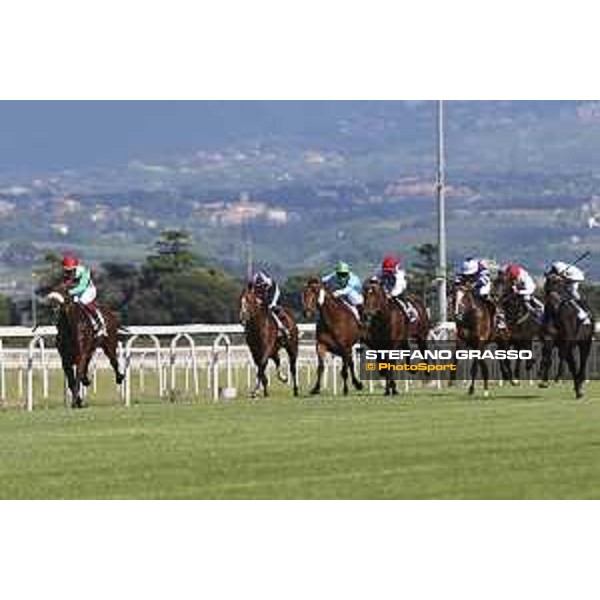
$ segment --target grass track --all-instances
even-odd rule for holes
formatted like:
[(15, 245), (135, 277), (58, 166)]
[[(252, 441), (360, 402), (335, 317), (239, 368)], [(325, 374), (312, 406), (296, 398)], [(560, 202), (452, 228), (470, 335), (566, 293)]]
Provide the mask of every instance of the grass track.
[(519, 389), (495, 388), (491, 400), (469, 399), (464, 390), (436, 392), (417, 391), (393, 401), (377, 396), (302, 398), (296, 401), (286, 395), (256, 402), (241, 400), (227, 404), (142, 404), (128, 409), (105, 406), (78, 411), (42, 408), (30, 415), (17, 411), (0, 412), (0, 498), (600, 498), (600, 401), (600, 385), (594, 382), (587, 387), (587, 401), (575, 402), (569, 386), (557, 386), (543, 392), (529, 386)]

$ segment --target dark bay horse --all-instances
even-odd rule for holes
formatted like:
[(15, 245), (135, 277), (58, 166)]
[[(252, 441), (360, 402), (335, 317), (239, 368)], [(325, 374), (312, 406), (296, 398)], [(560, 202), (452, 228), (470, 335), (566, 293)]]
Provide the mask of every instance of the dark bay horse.
[(73, 408), (83, 408), (83, 402), (81, 385), (88, 387), (91, 383), (88, 371), (90, 362), (97, 349), (101, 348), (109, 360), (114, 372), (117, 385), (121, 384), (124, 379), (124, 375), (119, 368), (117, 353), (119, 326), (116, 316), (109, 310), (101, 308), (106, 324), (107, 336), (96, 337), (90, 318), (80, 304), (74, 302), (65, 289), (61, 287), (48, 294), (46, 300), (57, 307), (57, 329), (56, 346), (60, 355), (63, 369), (71, 395)]
[(266, 375), (266, 369), (270, 358), (276, 366), (279, 379), (287, 383), (287, 377), (281, 371), (279, 352), (282, 347), (288, 353), (294, 396), (298, 396), (297, 375), (298, 337), (298, 329), (293, 314), (285, 307), (280, 314), (283, 323), (287, 330), (287, 335), (282, 336), (275, 320), (262, 300), (250, 284), (241, 295), (239, 316), (241, 324), (245, 327), (246, 341), (248, 345), (257, 369), (256, 383), (251, 395), (256, 398), (259, 389), (262, 384), (264, 396), (268, 396), (268, 379)]
[(565, 361), (572, 376), (576, 398), (583, 398), (583, 387), (586, 377), (587, 364), (591, 349), (595, 326), (593, 317), (589, 323), (581, 323), (578, 317), (578, 309), (574, 304), (568, 293), (564, 279), (559, 276), (549, 275), (546, 280), (545, 287), (546, 292), (544, 339), (542, 355), (541, 376), (540, 387), (547, 387), (552, 359), (552, 354), (555, 344), (558, 349), (560, 362)]
[(343, 381), (343, 394), (348, 395), (348, 372), (351, 377), (353, 386), (358, 390), (363, 390), (363, 384), (356, 376), (353, 355), (353, 346), (360, 341), (362, 334), (362, 326), (344, 302), (334, 297), (330, 291), (326, 289), (318, 277), (311, 277), (302, 291), (302, 300), (305, 317), (310, 318), (313, 314), (318, 313), (318, 318), (316, 330), (316, 349), (318, 360), (317, 379), (310, 394), (320, 394), (321, 382), (324, 369), (324, 359), (328, 352), (341, 357), (342, 361), (341, 373)]
[[(427, 339), (431, 327), (425, 306), (418, 298), (411, 296), (410, 301), (418, 312), (418, 318), (414, 325), (410, 323), (405, 313), (394, 299), (389, 297), (378, 279), (374, 278), (367, 281), (363, 288), (364, 300), (364, 316), (367, 328), (364, 340), (367, 346), (379, 350), (386, 350), (409, 349), (409, 339), (415, 339), (421, 352), (427, 350)], [(385, 371), (386, 377), (385, 395), (397, 395), (396, 381), (391, 372)]]
[[(528, 308), (520, 295), (513, 291), (506, 281), (504, 275), (500, 274), (494, 283), (494, 289), (497, 299), (498, 306), (503, 312), (507, 328), (502, 334), (497, 336), (498, 347), (504, 349), (533, 350), (534, 341), (542, 339), (543, 325)], [(517, 359), (515, 363), (515, 369), (512, 368), (511, 361), (507, 359), (501, 363), (502, 376), (505, 381), (509, 381), (512, 385), (518, 385), (521, 373), (521, 360)], [(530, 373), (534, 366), (534, 360), (530, 359), (525, 364), (526, 372)]]
[[(482, 351), (495, 337), (494, 316), (494, 311), (488, 304), (477, 297), (472, 284), (467, 281), (457, 280), (454, 284), (451, 297), (457, 330), (457, 348), (465, 348)], [(469, 389), (469, 395), (474, 394), (476, 376), (480, 369), (482, 374), (484, 387), (484, 396), (488, 397), (489, 369), (485, 359), (474, 358), (471, 367), (471, 383)], [(456, 372), (451, 370), (450, 383), (455, 382)]]

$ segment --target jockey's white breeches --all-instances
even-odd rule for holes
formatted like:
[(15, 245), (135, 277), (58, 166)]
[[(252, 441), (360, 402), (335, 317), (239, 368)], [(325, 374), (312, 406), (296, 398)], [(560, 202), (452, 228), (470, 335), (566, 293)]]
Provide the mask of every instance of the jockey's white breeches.
[(354, 290), (351, 291), (341, 297), (350, 304), (354, 306), (362, 305), (364, 302), (363, 294)]
[(81, 295), (73, 297), (73, 302), (80, 303), (85, 305), (89, 304), (95, 300), (97, 296), (97, 290), (94, 284), (90, 284), (84, 291)]
[(491, 292), (491, 282), (488, 282), (478, 288), (478, 292), (479, 296), (484, 297), (484, 298), (489, 296)]
[(518, 295), (522, 296), (526, 299), (528, 299), (532, 296), (535, 291), (536, 286), (534, 280), (529, 276), (524, 276), (521, 280), (517, 282), (513, 289)]

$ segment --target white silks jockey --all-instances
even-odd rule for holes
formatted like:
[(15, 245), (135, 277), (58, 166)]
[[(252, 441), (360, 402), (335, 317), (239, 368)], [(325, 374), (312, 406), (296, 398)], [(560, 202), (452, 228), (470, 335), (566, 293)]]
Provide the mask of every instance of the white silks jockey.
[(469, 257), (462, 264), (457, 274), (458, 281), (465, 280), (473, 282), (473, 290), (478, 297), (490, 306), (493, 311), (496, 329), (506, 329), (506, 322), (503, 310), (495, 305), (490, 298), (492, 282), (490, 271), (485, 261), (477, 258)]
[(543, 304), (534, 296), (536, 285), (534, 280), (525, 268), (521, 265), (517, 263), (509, 263), (502, 269), (506, 278), (507, 284), (511, 286), (512, 292), (520, 296), (523, 300), (526, 307), (535, 317), (539, 319), (543, 316), (544, 308)]
[(282, 319), (283, 308), (278, 304), (280, 299), (280, 289), (275, 279), (263, 270), (259, 270), (252, 278), (252, 284), (262, 302), (266, 305), (267, 309), (273, 317), (280, 332), (287, 336), (289, 332)]
[(399, 259), (389, 255), (383, 258), (380, 272), (378, 276), (387, 295), (391, 298), (395, 300), (408, 319), (410, 323), (415, 323), (418, 318), (418, 313), (416, 309), (407, 298), (402, 297), (407, 288), (406, 274)]
[(97, 290), (92, 280), (90, 269), (82, 264), (77, 258), (71, 255), (65, 255), (62, 262), (63, 270), (63, 280), (66, 286), (69, 294), (74, 302), (79, 304), (83, 307), (85, 312), (89, 316), (97, 338), (107, 336), (106, 323), (102, 312), (98, 307), (96, 303)]
[(587, 324), (591, 323), (591, 317), (589, 312), (583, 304), (579, 289), (580, 284), (585, 281), (585, 275), (583, 271), (575, 265), (571, 265), (562, 261), (555, 261), (551, 266), (547, 273), (549, 275), (555, 275), (561, 277), (566, 283), (566, 290), (574, 306), (578, 312), (578, 318), (583, 324)]
[(491, 275), (486, 263), (482, 259), (472, 258), (467, 258), (462, 264), (458, 274), (459, 279), (467, 279), (473, 282), (473, 288), (477, 295), (484, 300), (488, 300), (491, 292)]

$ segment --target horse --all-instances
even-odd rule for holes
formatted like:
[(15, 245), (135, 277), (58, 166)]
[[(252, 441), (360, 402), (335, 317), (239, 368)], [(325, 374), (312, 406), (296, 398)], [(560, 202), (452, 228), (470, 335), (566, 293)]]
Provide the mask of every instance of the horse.
[[(497, 337), (498, 346), (503, 349), (533, 350), (534, 341), (542, 339), (543, 325), (528, 308), (521, 296), (508, 287), (504, 276), (500, 274), (494, 283), (494, 290), (496, 294), (498, 307), (503, 311), (507, 328), (505, 332)], [(504, 381), (508, 381), (513, 385), (518, 385), (521, 373), (521, 360), (517, 359), (515, 363), (514, 377), (510, 359), (501, 362), (501, 370)], [(534, 365), (534, 359), (528, 359), (525, 365), (526, 371), (530, 373)]]
[[(395, 300), (389, 297), (381, 283), (377, 278), (372, 278), (363, 285), (363, 292), (365, 300), (363, 310), (367, 331), (365, 338), (366, 345), (374, 349), (385, 350), (409, 349), (409, 339), (415, 339), (422, 354), (427, 348), (427, 339), (431, 326), (425, 306), (418, 298), (410, 296), (410, 301), (417, 310), (418, 316), (416, 323), (410, 323), (404, 312)], [(395, 379), (390, 371), (386, 369), (385, 374), (386, 380), (385, 395), (394, 395), (398, 394)]]
[[(561, 276), (549, 275), (546, 280), (545, 289), (546, 296), (544, 322), (544, 339), (542, 355), (541, 376), (540, 387), (548, 387), (549, 371), (552, 360), (552, 350), (556, 344), (558, 348), (560, 360), (567, 363), (573, 382), (576, 398), (580, 400), (583, 396), (583, 384), (585, 383), (587, 363), (590, 354), (595, 325), (593, 317), (585, 324), (579, 321), (577, 309), (565, 288), (565, 282)], [(578, 365), (575, 357), (575, 350), (578, 350), (579, 358)]]
[(279, 351), (284, 347), (288, 355), (294, 396), (298, 396), (297, 373), (298, 339), (298, 329), (292, 312), (284, 308), (281, 312), (288, 333), (283, 338), (274, 318), (251, 284), (240, 295), (239, 319), (245, 330), (245, 337), (257, 369), (256, 383), (251, 393), (252, 398), (257, 397), (259, 389), (262, 383), (264, 397), (268, 397), (268, 379), (266, 375), (266, 369), (270, 358), (276, 366), (278, 377), (282, 382), (287, 383), (287, 376), (281, 370)]
[(64, 287), (60, 287), (46, 295), (46, 300), (57, 308), (57, 329), (56, 346), (60, 356), (63, 369), (71, 395), (71, 407), (81, 409), (84, 405), (82, 395), (82, 385), (88, 387), (91, 383), (88, 371), (90, 362), (97, 349), (101, 348), (108, 359), (114, 372), (117, 386), (122, 383), (125, 376), (120, 370), (117, 355), (117, 347), (120, 330), (117, 318), (111, 311), (101, 308), (106, 324), (107, 336), (96, 337), (94, 329), (89, 316), (81, 305), (73, 300)]
[[(495, 333), (494, 320), (495, 316), (493, 307), (476, 296), (472, 283), (459, 279), (454, 284), (451, 296), (457, 329), (457, 348), (461, 347), (483, 351), (488, 344), (494, 340)], [(471, 367), (471, 381), (468, 394), (473, 395), (475, 390), (475, 379), (480, 369), (482, 374), (484, 387), (484, 397), (488, 397), (489, 369), (485, 359), (474, 358)], [(450, 371), (450, 386), (456, 380), (456, 371)]]
[(318, 277), (310, 277), (302, 292), (302, 301), (304, 314), (307, 319), (318, 312), (318, 318), (316, 330), (316, 349), (318, 360), (317, 379), (310, 393), (315, 395), (320, 393), (322, 376), (324, 369), (324, 358), (328, 352), (341, 357), (342, 361), (341, 373), (343, 381), (343, 394), (348, 395), (348, 373), (350, 373), (353, 386), (357, 390), (363, 390), (363, 384), (356, 376), (353, 355), (353, 346), (360, 341), (362, 334), (362, 326), (348, 306), (326, 289)]

